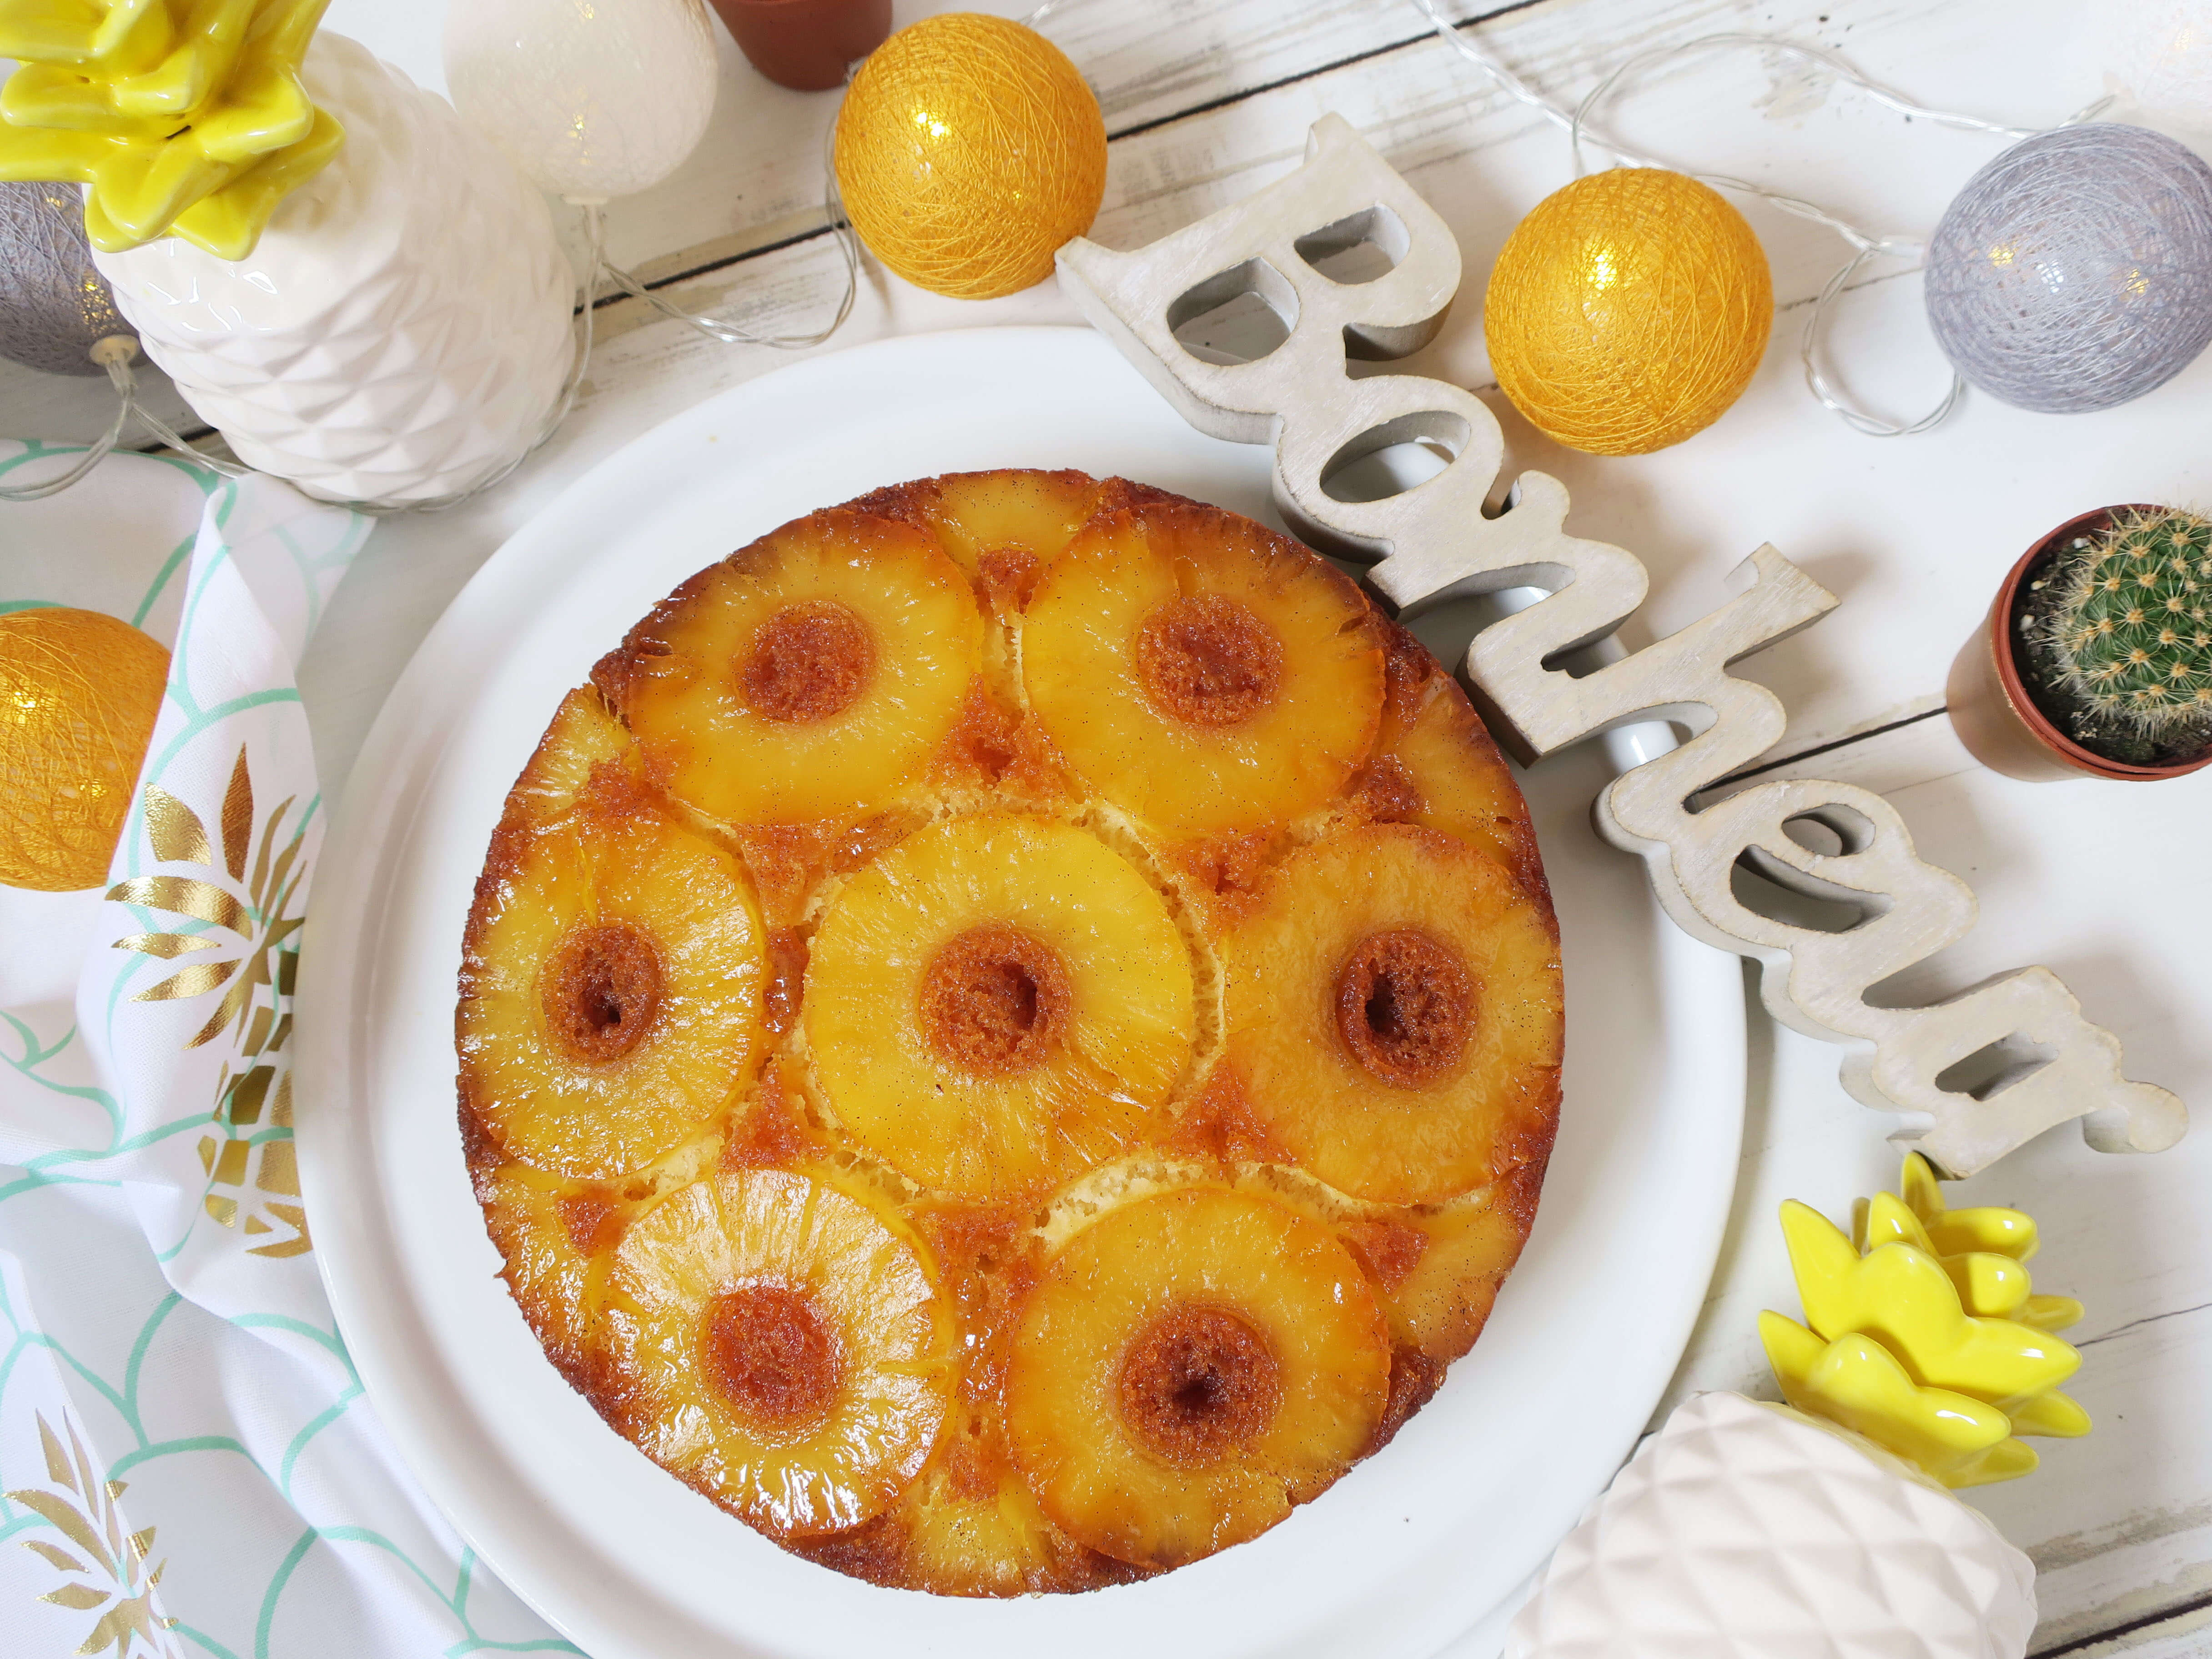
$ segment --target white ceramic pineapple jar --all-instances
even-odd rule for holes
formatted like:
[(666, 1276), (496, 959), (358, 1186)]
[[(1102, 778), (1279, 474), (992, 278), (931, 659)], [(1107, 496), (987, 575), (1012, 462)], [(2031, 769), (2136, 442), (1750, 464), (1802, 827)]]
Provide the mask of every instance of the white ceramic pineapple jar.
[(574, 281), (543, 199), (509, 161), (436, 98), (349, 40), (325, 33), (315, 38), (302, 68), (307, 94), (344, 126), (347, 141), (328, 167), (279, 204), (253, 254), (232, 263), (172, 237), (96, 259), (149, 354), (244, 462), (325, 499), (405, 505), (465, 491), (507, 469), (545, 433), (574, 359)]
[(2033, 1564), (1981, 1516), (1914, 1468), (1871, 1442), (1813, 1418), (1730, 1393), (1711, 1393), (1686, 1401), (1644, 1445), (1562, 1544), (1510, 1630), (1506, 1659), (2021, 1659), (2036, 1624)]

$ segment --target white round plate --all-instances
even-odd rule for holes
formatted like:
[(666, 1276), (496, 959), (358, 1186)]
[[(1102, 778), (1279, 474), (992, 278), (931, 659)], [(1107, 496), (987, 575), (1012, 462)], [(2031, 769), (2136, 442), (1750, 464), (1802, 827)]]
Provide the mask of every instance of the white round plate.
[[(454, 1111), (453, 1004), (464, 917), (501, 802), (561, 698), (646, 610), (684, 578), (787, 519), (892, 482), (964, 469), (1056, 466), (1133, 477), (1279, 525), (1268, 500), (1269, 453), (1194, 434), (1097, 334), (1073, 329), (1000, 329), (894, 339), (802, 362), (738, 386), (669, 422), (584, 476), (483, 567), (432, 631), (391, 696), (343, 794), (315, 881), (299, 1009), (299, 1148), (323, 1275), (372, 1401), (416, 1475), (483, 1559), (593, 1659), (856, 1659), (895, 1651), (906, 1659), (1123, 1659), (1162, 1653), (1427, 1659), (1475, 1626), (1537, 1566), (1625, 1457), (1671, 1376), (1707, 1286), (1733, 1187), (1744, 1090), (1744, 1009), (1737, 964), (1669, 927), (1647, 891), (1639, 863), (1599, 843), (1585, 813), (1607, 769), (1595, 744), (1539, 769), (1528, 790), (1562, 923), (1570, 1030), (1559, 1141), (1533, 1237), (1480, 1343), (1391, 1445), (1263, 1538), (1152, 1581), (1080, 1595), (971, 1602), (873, 1588), (787, 1555), (647, 1462), (556, 1376), (509, 1298), (464, 1172)], [(1457, 647), (1443, 616), (1421, 624), (1432, 646)]]

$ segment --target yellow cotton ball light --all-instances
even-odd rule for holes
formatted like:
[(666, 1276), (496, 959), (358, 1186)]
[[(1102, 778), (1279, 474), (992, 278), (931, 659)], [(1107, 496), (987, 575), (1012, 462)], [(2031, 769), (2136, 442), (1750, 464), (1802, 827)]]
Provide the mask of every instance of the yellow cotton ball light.
[(1484, 304), (1486, 346), (1502, 391), (1534, 425), (1559, 443), (1595, 454), (1647, 453), (1681, 441), (1711, 424), (1740, 397), (1759, 365), (1771, 328), (1773, 305), (1769, 265), (1744, 216), (1708, 185), (1664, 169), (1620, 168), (1582, 179), (1548, 197), (1516, 227), (1496, 263)]
[(60, 607), (43, 607), (0, 615), (0, 884), (49, 891), (75, 891), (105, 881), (161, 702), (170, 653), (136, 627), (103, 613)]
[(1030, 286), (1051, 274), (1056, 249), (1090, 228), (1103, 195), (1107, 140), (1098, 102), (1067, 56), (1032, 30), (996, 16), (955, 12), (924, 19), (891, 36), (867, 58), (848, 89), (835, 131), (835, 171), (847, 211), (861, 240), (891, 270), (921, 287), (956, 298), (993, 299)]

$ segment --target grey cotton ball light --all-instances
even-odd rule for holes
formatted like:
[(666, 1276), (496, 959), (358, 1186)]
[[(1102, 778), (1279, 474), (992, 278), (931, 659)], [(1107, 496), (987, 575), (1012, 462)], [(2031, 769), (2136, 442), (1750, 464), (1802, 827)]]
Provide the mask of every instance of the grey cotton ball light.
[(109, 285), (94, 267), (84, 230), (82, 194), (76, 185), (0, 182), (0, 355), (42, 372), (94, 375), (107, 372), (89, 354), (100, 339), (118, 336), (136, 339), (136, 332), (117, 311)]
[(1929, 320), (1943, 351), (1967, 381), (2009, 404), (2045, 413), (2108, 409), (2152, 390), (2180, 372), (2212, 342), (2212, 168), (2180, 143), (2146, 129), (2115, 123), (2092, 123), (2039, 133), (2010, 148), (1976, 173), (1945, 213), (1927, 250), (1925, 287)]

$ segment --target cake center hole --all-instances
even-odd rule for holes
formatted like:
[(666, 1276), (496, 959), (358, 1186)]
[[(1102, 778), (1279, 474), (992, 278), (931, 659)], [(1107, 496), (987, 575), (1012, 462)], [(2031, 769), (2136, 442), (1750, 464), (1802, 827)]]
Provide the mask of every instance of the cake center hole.
[(852, 610), (834, 601), (809, 601), (783, 606), (759, 627), (738, 668), (739, 687), (747, 707), (765, 720), (787, 725), (824, 720), (844, 711), (861, 696), (872, 678), (876, 660), (874, 641), (867, 626)]
[(949, 942), (927, 964), (921, 977), (921, 1024), (927, 1043), (939, 1058), (972, 1074), (1001, 1078), (1024, 1072), (1042, 1061), (1055, 1044), (1066, 1018), (1070, 995), (1067, 973), (1057, 952), (1036, 938), (1009, 925), (986, 924), (971, 928)]
[(1280, 1365), (1266, 1336), (1238, 1315), (1221, 1308), (1183, 1304), (1171, 1307), (1145, 1326), (1123, 1356), (1117, 1382), (1119, 1411), (1125, 1425), (1139, 1444), (1173, 1466), (1200, 1467), (1255, 1444), (1271, 1425), (1281, 1399)]
[(628, 923), (616, 922), (577, 926), (564, 937), (548, 960), (541, 975), (541, 1001), (547, 1023), (556, 1042), (575, 1058), (588, 1062), (611, 1061), (629, 1054), (645, 1038), (654, 1021), (662, 997), (663, 978), (659, 956), (649, 937)]
[(790, 1431), (819, 1420), (836, 1397), (845, 1371), (842, 1343), (806, 1292), (773, 1284), (757, 1284), (723, 1291), (709, 1301), (703, 1317), (702, 1336), (706, 1376), (723, 1399), (752, 1425), (771, 1431)]
[(1340, 1037), (1354, 1059), (1369, 1073), (1392, 1087), (1416, 1088), (1437, 1082), (1456, 1068), (1472, 1033), (1475, 1006), (1474, 984), (1457, 951), (1417, 928), (1399, 928), (1372, 934), (1352, 951), (1338, 974), (1335, 1011)]
[(1152, 611), (1139, 628), (1135, 659), (1139, 682), (1153, 705), (1174, 719), (1204, 727), (1224, 727), (1247, 721), (1273, 703), (1282, 678), (1283, 650), (1276, 634), (1247, 606), (1222, 594), (1204, 594), (1176, 599)]

